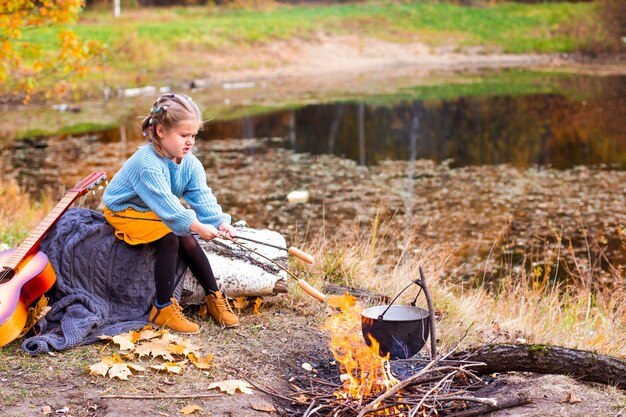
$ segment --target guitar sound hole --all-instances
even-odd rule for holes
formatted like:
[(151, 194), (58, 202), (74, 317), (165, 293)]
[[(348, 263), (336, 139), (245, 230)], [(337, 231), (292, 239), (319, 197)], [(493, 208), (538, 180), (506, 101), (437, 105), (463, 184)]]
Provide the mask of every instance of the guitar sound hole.
[(3, 268), (2, 272), (0, 274), (0, 284), (4, 284), (4, 283), (9, 281), (14, 275), (15, 273), (12, 269), (8, 268)]

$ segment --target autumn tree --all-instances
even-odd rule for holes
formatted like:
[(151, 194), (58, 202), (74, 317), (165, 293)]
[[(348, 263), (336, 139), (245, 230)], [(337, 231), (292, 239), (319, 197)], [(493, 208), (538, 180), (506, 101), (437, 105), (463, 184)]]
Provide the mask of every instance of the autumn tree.
[[(84, 0), (0, 0), (0, 93), (20, 96), (25, 102), (29, 101), (32, 93), (46, 81), (50, 86), (48, 92), (56, 92), (67, 88), (67, 80), (84, 75), (88, 69), (89, 60), (103, 50), (98, 42), (80, 40), (77, 35), (65, 26), (76, 21), (77, 16), (84, 6)], [(27, 36), (34, 28), (51, 27), (58, 30), (53, 45), (44, 45), (40, 42), (33, 41)], [(63, 82), (51, 83), (51, 79), (57, 82), (61, 78)]]

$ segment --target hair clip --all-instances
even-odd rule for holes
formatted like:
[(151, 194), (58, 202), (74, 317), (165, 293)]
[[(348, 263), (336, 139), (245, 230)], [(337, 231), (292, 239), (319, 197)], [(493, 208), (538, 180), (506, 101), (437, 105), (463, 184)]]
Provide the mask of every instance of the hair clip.
[(149, 120), (149, 124), (152, 125), (153, 123), (153, 121), (152, 116)]
[(167, 106), (163, 106), (162, 109), (164, 111), (166, 111), (167, 110), (169, 106), (165, 105)]
[(158, 113), (161, 111), (161, 107), (159, 105), (156, 110), (157, 114)]
[(142, 135), (145, 137), (148, 137), (148, 133), (146, 131), (142, 131)]

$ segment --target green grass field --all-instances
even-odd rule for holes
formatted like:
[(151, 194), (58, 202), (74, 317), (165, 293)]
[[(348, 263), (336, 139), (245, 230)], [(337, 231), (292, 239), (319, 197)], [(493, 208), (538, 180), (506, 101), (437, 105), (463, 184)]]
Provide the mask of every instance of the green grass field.
[[(574, 28), (583, 26), (598, 32), (601, 24), (596, 17), (598, 6), (588, 3), (551, 3), (530, 5), (507, 3), (486, 7), (467, 7), (427, 2), (405, 3), (379, 1), (355, 4), (309, 7), (277, 6), (259, 10), (225, 10), (203, 7), (152, 9), (131, 9), (124, 12), (121, 18), (115, 19), (107, 12), (85, 11), (73, 29), (83, 37), (96, 39), (107, 44), (113, 44), (133, 34), (149, 43), (163, 45), (170, 48), (185, 45), (207, 48), (220, 48), (232, 45), (298, 37), (307, 38), (318, 32), (361, 34), (393, 40), (398, 42), (421, 41), (434, 45), (453, 43), (463, 45), (480, 45), (496, 48), (506, 52), (564, 52), (574, 50), (590, 42), (588, 30), (585, 37), (577, 37)], [(28, 39), (44, 45), (53, 45), (56, 30), (51, 28), (30, 31)]]
[[(261, 10), (228, 10), (205, 7), (149, 8), (124, 10), (121, 18), (115, 20), (108, 12), (87, 10), (80, 15), (79, 22), (72, 27), (81, 37), (95, 39), (107, 45), (111, 53), (117, 48), (134, 46), (144, 52), (134, 51), (138, 62), (118, 62), (115, 54), (110, 53), (108, 59), (112, 65), (139, 64), (141, 60), (152, 60), (150, 51), (160, 53), (186, 48), (197, 50), (207, 49), (215, 50), (281, 39), (310, 38), (319, 33), (364, 35), (396, 42), (423, 42), (430, 45), (481, 46), (488, 50), (514, 53), (531, 52), (569, 52), (584, 48), (604, 35), (597, 5), (588, 3), (551, 3), (530, 5), (506, 3), (485, 7), (465, 7), (448, 4), (425, 2), (407, 3), (387, 1), (376, 1), (354, 4), (323, 6), (269, 6)], [(57, 28), (48, 27), (28, 31), (26, 40), (35, 42), (45, 48), (55, 48)]]

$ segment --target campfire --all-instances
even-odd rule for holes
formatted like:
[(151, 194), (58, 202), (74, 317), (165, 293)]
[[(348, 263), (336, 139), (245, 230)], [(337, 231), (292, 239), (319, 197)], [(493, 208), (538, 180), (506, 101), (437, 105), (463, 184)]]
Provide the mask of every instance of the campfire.
[[(311, 417), (316, 416), (350, 417), (381, 416), (413, 417), (442, 416), (471, 416), (528, 403), (528, 399), (520, 398), (509, 404), (498, 404), (494, 399), (474, 397), (468, 393), (485, 386), (484, 382), (472, 373), (472, 369), (483, 364), (466, 360), (448, 360), (444, 357), (432, 360), (422, 357), (403, 361), (393, 368), (404, 368), (402, 374), (411, 374), (401, 381), (392, 374), (392, 359), (379, 357), (379, 342), (370, 336), (369, 347), (364, 340), (361, 323), (362, 312), (365, 308), (353, 295), (329, 296), (328, 305), (340, 311), (327, 318), (323, 327), (330, 334), (330, 350), (339, 366), (340, 373), (339, 382), (310, 377), (306, 384), (312, 391), (299, 390), (292, 398), (292, 403), (302, 407), (307, 407), (305, 411), (293, 409), (293, 416)], [(477, 402), (479, 407), (470, 407)]]
[(400, 382), (391, 373), (388, 359), (379, 357), (377, 353), (379, 344), (374, 338), (370, 336), (371, 347), (367, 346), (363, 340), (360, 324), (360, 313), (364, 309), (354, 296), (347, 295), (330, 298), (329, 305), (340, 309), (341, 313), (329, 317), (324, 324), (324, 329), (330, 332), (330, 348), (335, 360), (339, 363), (343, 385), (343, 389), (336, 392), (337, 398), (348, 400), (356, 400), (360, 404), (363, 399), (375, 394), (385, 391)]

